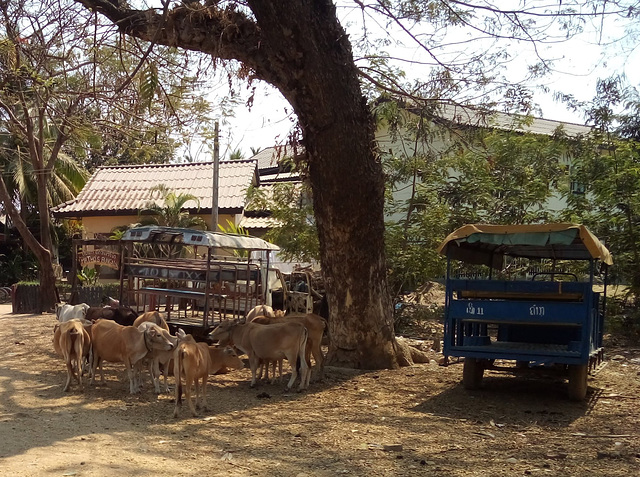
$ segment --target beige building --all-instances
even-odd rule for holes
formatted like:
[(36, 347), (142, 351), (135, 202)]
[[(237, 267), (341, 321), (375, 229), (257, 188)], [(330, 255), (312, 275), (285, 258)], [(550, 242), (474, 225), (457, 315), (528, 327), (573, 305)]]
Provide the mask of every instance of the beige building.
[[(464, 144), (469, 148), (469, 143), (464, 140), (467, 130), (493, 129), (518, 133), (528, 133), (543, 136), (552, 136), (560, 129), (568, 138), (575, 138), (592, 134), (592, 128), (588, 126), (540, 118), (520, 116), (492, 111), (483, 111), (457, 105), (446, 105), (441, 108), (431, 120), (428, 128), (431, 134), (430, 141), (424, 144), (415, 141), (412, 134), (393, 134), (387, 125), (383, 124), (378, 127), (376, 138), (381, 153), (402, 156), (408, 156), (415, 152), (419, 155), (440, 155), (456, 144)], [(406, 203), (410, 198), (412, 189), (411, 182), (396, 184), (392, 192), (393, 200), (398, 203)], [(566, 200), (556, 191), (547, 205), (549, 209), (559, 211), (566, 207)], [(396, 221), (402, 219), (401, 213), (385, 217), (389, 221)], [(404, 113), (408, 119), (417, 117), (411, 109), (405, 109)], [(561, 163), (570, 168), (571, 157), (561, 157)], [(456, 176), (458, 171), (451, 171), (450, 176)], [(575, 187), (571, 184), (573, 193)]]
[[(211, 221), (213, 190), (213, 162), (199, 162), (195, 163), (103, 166), (96, 171), (76, 198), (52, 209), (53, 216), (57, 218), (74, 219), (82, 224), (82, 238), (89, 239), (109, 236), (114, 228), (138, 223), (140, 219), (140, 210), (159, 196), (152, 189), (162, 184), (176, 194), (190, 194), (198, 198), (199, 204), (194, 201), (187, 202), (184, 209), (191, 214), (201, 216), (211, 229)], [(237, 226), (244, 215), (248, 187), (260, 185), (256, 160), (220, 161), (218, 196), (218, 223), (226, 227), (228, 220)]]

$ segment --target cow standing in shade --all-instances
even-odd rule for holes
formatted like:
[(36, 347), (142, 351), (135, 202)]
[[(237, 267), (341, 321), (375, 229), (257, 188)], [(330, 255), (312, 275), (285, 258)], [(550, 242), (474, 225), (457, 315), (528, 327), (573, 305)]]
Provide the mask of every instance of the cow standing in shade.
[(307, 329), (299, 322), (289, 322), (265, 325), (251, 322), (247, 323), (241, 323), (224, 319), (209, 335), (209, 340), (218, 341), (222, 345), (233, 345), (248, 355), (252, 374), (251, 387), (255, 386), (256, 382), (257, 369), (261, 362), (268, 362), (286, 358), (292, 367), (292, 375), (286, 388), (291, 389), (298, 375), (298, 362), (300, 366), (301, 381), (298, 389), (299, 391), (309, 386), (309, 366), (304, 358), (308, 335)]
[[(307, 345), (305, 351), (305, 359), (309, 364), (311, 355), (313, 355), (317, 371), (317, 379), (321, 380), (324, 376), (324, 357), (321, 347), (323, 336), (327, 327), (327, 323), (325, 319), (318, 315), (314, 314), (299, 314), (295, 313), (288, 315), (281, 315), (273, 317), (256, 317), (253, 321), (254, 323), (267, 324), (291, 322), (298, 322), (302, 324), (307, 328), (308, 334)], [(275, 364), (274, 369), (273, 378), (275, 378)], [(281, 364), (280, 366), (280, 374), (281, 372)]]
[[(186, 399), (193, 416), (197, 416), (196, 408), (202, 408), (207, 411), (207, 399), (206, 395), (207, 387), (207, 383), (211, 361), (208, 347), (206, 343), (197, 343), (191, 335), (187, 335), (178, 345), (175, 351), (174, 358), (174, 374), (176, 382), (174, 416), (178, 418), (179, 410), (182, 404), (182, 393), (183, 387), (182, 382), (184, 377), (184, 387)], [(191, 396), (191, 392), (192, 386), (195, 386), (196, 397), (195, 402), (195, 408)]]
[(110, 320), (100, 319), (92, 326), (93, 354), (91, 385), (95, 379), (96, 369), (100, 366), (101, 382), (105, 382), (102, 366), (102, 361), (117, 362), (124, 363), (129, 377), (131, 394), (135, 394), (140, 389), (139, 374), (135, 368), (144, 357), (152, 350), (170, 350), (174, 349), (174, 344), (167, 336), (167, 332), (153, 323), (148, 329), (144, 331), (132, 326), (123, 326)]

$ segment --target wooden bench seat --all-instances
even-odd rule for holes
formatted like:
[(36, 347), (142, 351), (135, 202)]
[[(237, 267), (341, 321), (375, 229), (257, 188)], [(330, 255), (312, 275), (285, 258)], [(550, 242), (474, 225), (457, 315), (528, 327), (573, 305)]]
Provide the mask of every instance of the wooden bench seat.
[(543, 301), (583, 301), (583, 293), (571, 292), (566, 293), (562, 292), (553, 293), (535, 292), (519, 292), (497, 291), (467, 290), (460, 290), (458, 293), (459, 298), (486, 299), (522, 300)]
[[(150, 287), (143, 287), (138, 290), (140, 293), (159, 296), (169, 296), (179, 298), (189, 298), (196, 299), (205, 297), (204, 291), (187, 290), (179, 289), (158, 288)], [(211, 293), (210, 296), (214, 296)]]

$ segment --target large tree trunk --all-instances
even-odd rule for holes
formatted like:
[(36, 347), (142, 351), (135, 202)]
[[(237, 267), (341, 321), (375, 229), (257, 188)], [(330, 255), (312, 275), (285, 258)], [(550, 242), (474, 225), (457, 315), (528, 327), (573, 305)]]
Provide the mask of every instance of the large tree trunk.
[(278, 88), (291, 104), (301, 123), (309, 164), (309, 173), (320, 240), (321, 260), (329, 301), (331, 343), (329, 353), (329, 363), (363, 368), (381, 368), (396, 367), (391, 301), (387, 287), (384, 247), (384, 229), (383, 212), (384, 188), (381, 164), (375, 153), (373, 120), (362, 94), (348, 38), (338, 21), (333, 3), (329, 0), (247, 1), (256, 20), (231, 7), (223, 10), (213, 3), (205, 7), (197, 2), (177, 6), (166, 15), (166, 24), (158, 13), (133, 11), (108, 0), (76, 0), (107, 15), (125, 33), (158, 43), (206, 52), (217, 57), (242, 61), (255, 77), (266, 81)]
[(38, 174), (38, 205), (40, 224), (40, 242), (34, 251), (38, 259), (39, 265), (40, 297), (40, 312), (53, 311), (58, 300), (58, 295), (56, 291), (56, 279), (53, 264), (52, 249), (51, 224), (47, 188), (50, 173)]
[(293, 78), (284, 84), (276, 85), (294, 108), (300, 121), (309, 163), (309, 172), (319, 237), (322, 266), (331, 314), (330, 325), (331, 340), (328, 359), (330, 364), (362, 368), (383, 368), (396, 366), (390, 296), (387, 287), (384, 248), (384, 184), (381, 164), (375, 153), (374, 122), (361, 90), (349, 42), (335, 15), (335, 8), (330, 1), (289, 2), (286, 12), (276, 5), (282, 2), (249, 2), (268, 44), (278, 45), (279, 49), (288, 59), (277, 75)]

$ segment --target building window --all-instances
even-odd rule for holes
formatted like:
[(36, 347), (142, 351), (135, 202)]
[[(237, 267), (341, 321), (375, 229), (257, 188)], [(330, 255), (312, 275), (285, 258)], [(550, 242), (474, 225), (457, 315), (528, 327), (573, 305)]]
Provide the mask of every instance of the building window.
[(586, 186), (582, 181), (575, 180), (576, 175), (576, 167), (571, 165), (569, 169), (570, 185), (570, 190), (572, 194), (584, 194), (586, 190)]
[(571, 193), (576, 194), (584, 194), (586, 189), (586, 185), (578, 181), (572, 180), (570, 183), (570, 187)]

